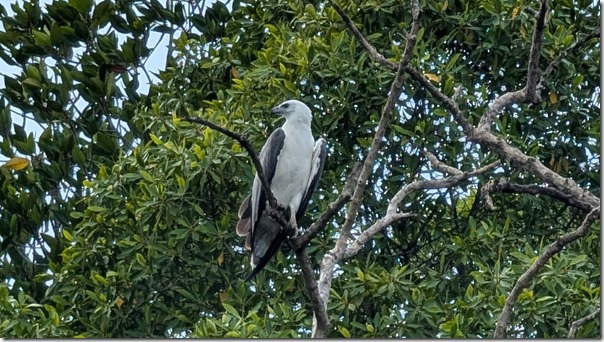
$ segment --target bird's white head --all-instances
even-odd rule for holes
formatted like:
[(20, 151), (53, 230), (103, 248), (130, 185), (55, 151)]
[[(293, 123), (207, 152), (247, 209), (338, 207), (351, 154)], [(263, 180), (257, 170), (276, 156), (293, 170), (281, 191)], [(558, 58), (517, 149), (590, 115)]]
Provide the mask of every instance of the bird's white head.
[(307, 105), (300, 101), (296, 100), (288, 100), (273, 108), (271, 113), (283, 116), (288, 120), (301, 121), (310, 124), (312, 117), (311, 111)]

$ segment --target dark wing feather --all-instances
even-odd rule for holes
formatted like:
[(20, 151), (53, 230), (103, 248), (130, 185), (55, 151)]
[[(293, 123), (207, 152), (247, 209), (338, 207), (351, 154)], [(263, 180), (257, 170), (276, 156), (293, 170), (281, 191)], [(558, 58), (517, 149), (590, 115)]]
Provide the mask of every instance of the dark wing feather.
[[(247, 248), (251, 249), (254, 268), (252, 272), (245, 280), (246, 281), (253, 279), (257, 273), (263, 269), (266, 264), (278, 250), (281, 244), (286, 237), (282, 232), (279, 224), (269, 219), (265, 213), (266, 205), (266, 196), (259, 179), (256, 174), (249, 202), (246, 209), (240, 209), (240, 223), (247, 213), (249, 213), (248, 218), (249, 223), (246, 230), (248, 233), (245, 244)], [(281, 128), (277, 128), (269, 137), (262, 149), (259, 156), (264, 171), (270, 184), (275, 174), (279, 158), (285, 139), (285, 131)], [(256, 222), (251, 221), (255, 218)]]
[[(281, 128), (277, 128), (272, 133), (261, 150), (259, 157), (265, 174), (270, 185), (275, 173), (279, 158), (285, 139), (285, 131)], [(256, 222), (258, 222), (266, 206), (266, 195), (262, 188), (262, 186), (259, 179), (254, 184), (252, 191), (252, 197), (255, 192), (259, 192), (259, 196), (256, 205), (257, 209), (256, 214), (256, 221), (252, 225), (251, 234), (252, 232), (251, 247), (253, 252), (256, 238)]]
[(321, 138), (316, 141), (315, 146), (312, 157), (311, 164), (310, 180), (304, 195), (297, 210), (296, 214), (296, 218), (298, 221), (302, 218), (307, 207), (311, 197), (318, 184), (321, 175), (323, 171), (325, 161), (327, 153), (326, 146), (327, 143), (325, 139)]
[(268, 213), (264, 213), (257, 224), (256, 231), (256, 237), (255, 246), (252, 252), (252, 262), (255, 266), (250, 275), (245, 280), (246, 282), (253, 279), (266, 265), (276, 253), (287, 236), (281, 228), (280, 224), (268, 217)]

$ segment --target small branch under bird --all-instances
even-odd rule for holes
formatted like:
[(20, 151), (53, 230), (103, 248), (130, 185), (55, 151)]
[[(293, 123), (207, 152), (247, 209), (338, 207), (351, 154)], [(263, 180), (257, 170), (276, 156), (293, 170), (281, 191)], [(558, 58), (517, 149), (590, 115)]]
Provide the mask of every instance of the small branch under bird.
[[(311, 129), (312, 113), (308, 106), (298, 100), (288, 100), (272, 109), (272, 113), (283, 116), (286, 120), (283, 126), (274, 130), (262, 148), (259, 156), (262, 168), (270, 184), (270, 188), (276, 199), (278, 205), (285, 209), (285, 217), (289, 224), (295, 231), (294, 235), (297, 235), (298, 222), (302, 217), (308, 205), (310, 198), (316, 187), (323, 169), (326, 156), (326, 140), (322, 138), (314, 140)], [(236, 227), (237, 235), (246, 237), (245, 248), (251, 251), (252, 272), (244, 281), (252, 280), (265, 266), (278, 250), (288, 235), (284, 227), (271, 216), (271, 212), (278, 208), (271, 209), (257, 173), (253, 182), (251, 194), (243, 201), (238, 211), (239, 220)]]

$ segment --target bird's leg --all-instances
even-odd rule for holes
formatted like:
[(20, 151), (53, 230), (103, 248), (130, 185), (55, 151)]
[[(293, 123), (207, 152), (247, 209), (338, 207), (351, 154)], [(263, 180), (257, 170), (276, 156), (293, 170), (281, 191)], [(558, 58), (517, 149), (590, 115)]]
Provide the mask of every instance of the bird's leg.
[(291, 205), (290, 206), (290, 216), (289, 223), (290, 227), (294, 229), (293, 235), (288, 234), (288, 235), (293, 236), (297, 236), (298, 234), (298, 230), (296, 216), (296, 212), (295, 208)]

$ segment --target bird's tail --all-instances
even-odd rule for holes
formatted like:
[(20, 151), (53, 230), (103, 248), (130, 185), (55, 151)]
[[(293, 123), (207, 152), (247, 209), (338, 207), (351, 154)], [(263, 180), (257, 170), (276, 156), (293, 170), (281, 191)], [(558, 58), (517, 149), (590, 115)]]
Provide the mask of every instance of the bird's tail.
[(244, 281), (247, 282), (253, 279), (266, 265), (278, 250), (283, 242), (288, 236), (284, 232), (280, 230), (275, 238), (270, 245), (266, 252), (262, 257), (258, 259), (252, 254), (252, 262), (255, 266), (250, 275), (247, 276)]

